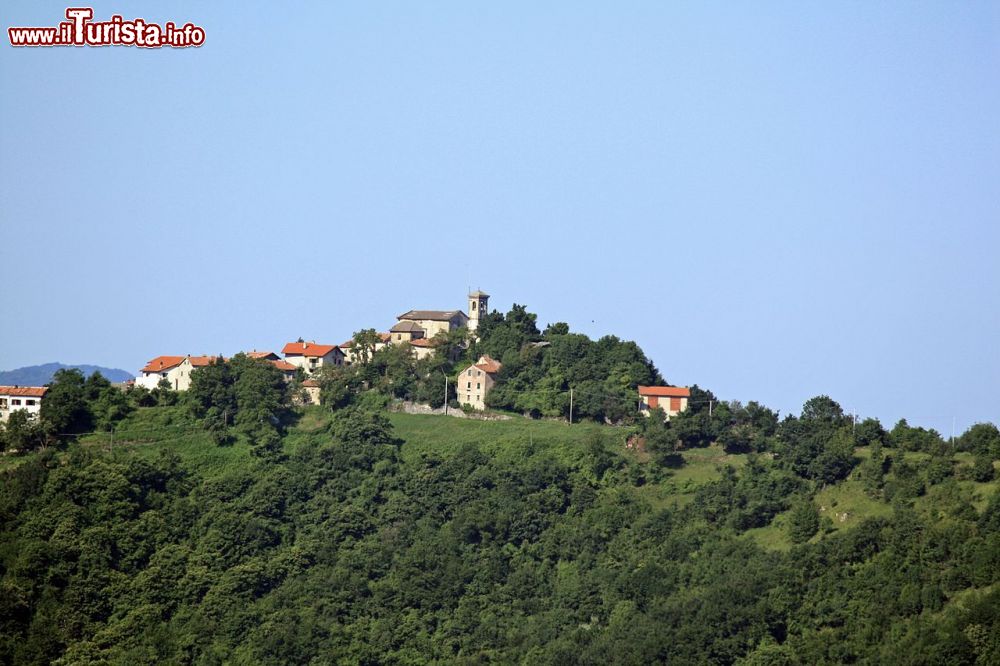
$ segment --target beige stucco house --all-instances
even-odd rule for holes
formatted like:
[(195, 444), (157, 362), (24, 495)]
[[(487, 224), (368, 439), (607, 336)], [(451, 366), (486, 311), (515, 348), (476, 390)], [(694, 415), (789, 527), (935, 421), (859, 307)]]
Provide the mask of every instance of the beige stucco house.
[(668, 419), (687, 409), (690, 389), (686, 387), (662, 387), (639, 386), (638, 391), (640, 398), (640, 410), (644, 415), (649, 416), (651, 410), (657, 408), (663, 409)]
[(390, 329), (391, 344), (402, 344), (411, 342), (412, 340), (433, 337), (427, 335), (426, 330), (420, 325), (414, 321), (405, 320), (401, 320)]
[(399, 323), (393, 327), (393, 343), (397, 342), (395, 331), (396, 327), (406, 322), (414, 324), (422, 330), (424, 337), (430, 339), (440, 332), (446, 332), (468, 325), (469, 317), (463, 312), (459, 310), (447, 311), (421, 310), (411, 310), (397, 317)]
[(497, 375), (502, 368), (502, 364), (485, 354), (474, 364), (461, 371), (456, 382), (456, 392), (459, 403), (481, 410), (486, 409), (485, 398), (496, 382)]

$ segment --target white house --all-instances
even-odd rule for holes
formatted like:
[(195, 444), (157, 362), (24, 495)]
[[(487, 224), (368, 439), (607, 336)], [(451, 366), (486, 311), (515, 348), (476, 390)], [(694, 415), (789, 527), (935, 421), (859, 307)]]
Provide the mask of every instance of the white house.
[(325, 365), (332, 365), (339, 366), (344, 365), (345, 355), (337, 345), (325, 345), (312, 342), (299, 341), (286, 344), (282, 351), (285, 357), (285, 361), (304, 370), (308, 375), (317, 371)]
[(150, 390), (157, 388), (160, 381), (166, 378), (173, 390), (184, 391), (190, 387), (192, 372), (197, 369), (225, 359), (221, 357), (211, 356), (160, 356), (153, 359), (144, 367), (140, 371), (135, 381), (135, 385), (144, 387)]
[(46, 387), (0, 386), (0, 421), (6, 422), (13, 411), (20, 410), (26, 411), (31, 418), (36, 418), (40, 412), (40, 408), (43, 396), (48, 391)]

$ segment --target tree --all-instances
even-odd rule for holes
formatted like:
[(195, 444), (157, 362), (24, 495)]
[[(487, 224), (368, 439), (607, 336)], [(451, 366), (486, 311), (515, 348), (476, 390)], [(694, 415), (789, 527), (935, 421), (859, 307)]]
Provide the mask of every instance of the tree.
[(839, 404), (826, 395), (821, 395), (813, 398), (804, 403), (800, 417), (803, 421), (824, 423), (836, 427), (850, 423), (850, 418), (845, 416), (843, 410)]
[(87, 404), (86, 380), (78, 369), (61, 369), (56, 372), (41, 404), (40, 414), (44, 429), (49, 436), (55, 438), (67, 435), (75, 435), (91, 431), (93, 426), (92, 417)]
[(353, 354), (355, 363), (365, 364), (369, 362), (374, 354), (378, 345), (382, 342), (381, 338), (374, 328), (368, 328), (355, 332), (352, 338), (353, 346)]
[(673, 429), (666, 425), (666, 412), (661, 408), (657, 407), (650, 410), (648, 416), (642, 423), (642, 430), (646, 443), (646, 449), (657, 463), (666, 467), (676, 468), (683, 465), (683, 458), (677, 453), (679, 442), (677, 436)]
[(1000, 459), (1000, 431), (993, 423), (977, 423), (970, 427), (958, 440), (958, 445), (961, 450), (968, 451), (978, 454), (988, 455), (995, 459)]
[(0, 450), (16, 451), (23, 452), (33, 450), (43, 445), (44, 441), (44, 434), (40, 425), (26, 410), (18, 409), (11, 412), (6, 423), (0, 430)]
[(984, 454), (977, 454), (972, 467), (972, 479), (978, 482), (985, 483), (993, 480), (995, 476), (995, 471), (991, 456)]
[(570, 329), (568, 324), (564, 322), (555, 322), (557, 323), (550, 324), (546, 327), (542, 335), (546, 338), (558, 335), (565, 335), (569, 333)]
[(90, 407), (95, 427), (100, 430), (107, 431), (111, 429), (130, 414), (133, 408), (131, 403), (124, 392), (108, 383), (90, 402)]
[(818, 509), (812, 501), (802, 496), (794, 503), (789, 514), (789, 535), (794, 543), (803, 543), (809, 540), (818, 531), (820, 522)]

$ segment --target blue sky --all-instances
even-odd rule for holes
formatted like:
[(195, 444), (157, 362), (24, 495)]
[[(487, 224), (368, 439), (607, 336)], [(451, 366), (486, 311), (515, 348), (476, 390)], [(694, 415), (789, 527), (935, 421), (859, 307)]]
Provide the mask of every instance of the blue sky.
[[(120, 3), (95, 4), (95, 16), (199, 23), (208, 35), (199, 49), (72, 48), (0, 49), (0, 256), (6, 287), (0, 301), (0, 369), (51, 361), (97, 363), (135, 371), (152, 356), (274, 349), (297, 337), (339, 343), (361, 327), (388, 328), (408, 308), (464, 308), (467, 287), (482, 287), (500, 310), (522, 302), (544, 323), (562, 321), (592, 336), (610, 333), (639, 342), (672, 384), (700, 384), (726, 399), (757, 400), (788, 414), (823, 392), (857, 413), (949, 430), (1000, 417), (1000, 3), (379, 3), (297, 3), (291, 11), (260, 3)], [(1, 25), (57, 25), (66, 4), (9, 1), (0, 8)]]

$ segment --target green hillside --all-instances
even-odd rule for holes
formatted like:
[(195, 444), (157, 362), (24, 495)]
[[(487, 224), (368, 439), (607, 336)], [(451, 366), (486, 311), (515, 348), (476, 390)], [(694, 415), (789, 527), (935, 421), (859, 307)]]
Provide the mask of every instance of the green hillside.
[[(40, 424), (23, 424), (3, 433), (7, 441), (22, 442), (21, 454), (4, 457), (0, 498), (0, 662), (22, 664), (409, 664), (438, 663), (605, 664), (609, 663), (832, 664), (848, 663), (991, 664), (1000, 659), (1000, 485), (996, 477), (1000, 431), (979, 424), (953, 442), (902, 422), (888, 432), (872, 419), (856, 424), (823, 395), (782, 421), (758, 404), (718, 403), (713, 410), (693, 408), (668, 423), (646, 418), (618, 426), (523, 418), (485, 420), (390, 413), (378, 392), (361, 393), (346, 406), (287, 409), (285, 383), (264, 364), (238, 361), (234, 366), (215, 366), (188, 394), (122, 395), (99, 383), (64, 375)], [(45, 426), (58, 421), (79, 436), (45, 440)]]

